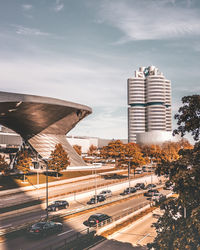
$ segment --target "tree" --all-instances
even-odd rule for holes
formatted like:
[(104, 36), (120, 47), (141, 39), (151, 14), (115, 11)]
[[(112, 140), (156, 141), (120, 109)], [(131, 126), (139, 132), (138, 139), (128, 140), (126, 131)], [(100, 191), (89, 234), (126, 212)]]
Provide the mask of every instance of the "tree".
[(191, 96), (186, 96), (182, 98), (182, 103), (184, 104), (183, 106), (179, 108), (178, 112), (180, 112), (175, 115), (175, 120), (176, 118), (178, 120), (177, 125), (178, 123), (178, 128), (174, 130), (174, 134), (179, 134), (180, 132), (181, 136), (183, 136), (187, 133), (185, 132), (191, 133), (195, 141), (199, 140), (200, 126), (200, 95), (193, 95)]
[(61, 144), (56, 144), (55, 148), (51, 153), (50, 157), (47, 164), (48, 164), (48, 168), (57, 172), (57, 179), (58, 177), (58, 173), (62, 170), (67, 168), (67, 167), (70, 163), (69, 158), (67, 153), (63, 148)]
[(93, 156), (97, 155), (97, 147), (92, 144), (89, 148), (88, 153), (87, 151), (88, 156)]
[[(193, 148), (186, 149), (182, 148), (178, 152), (179, 157), (177, 160), (167, 161), (162, 161), (157, 170), (158, 175), (169, 174), (169, 180), (174, 184), (174, 190), (177, 194), (177, 197), (168, 199), (161, 204), (160, 208), (164, 210), (164, 214), (155, 224), (157, 235), (153, 243), (148, 245), (149, 249), (167, 249), (171, 250), (176, 249), (186, 249), (197, 250), (200, 246), (200, 183), (199, 179), (200, 175), (200, 142), (197, 142)], [(198, 141), (199, 137), (199, 130), (200, 118), (199, 107), (200, 101), (199, 96), (194, 95), (182, 98), (184, 106), (179, 109), (179, 114), (174, 115), (178, 122), (179, 127), (173, 133), (181, 133), (181, 136), (184, 136), (186, 132), (190, 132), (195, 140)]]
[(124, 148), (125, 150), (124, 144), (119, 140), (115, 140), (117, 141), (112, 141), (106, 146), (105, 146), (102, 148), (100, 153), (103, 158), (107, 159), (112, 158), (110, 159), (115, 159), (116, 166), (120, 165), (119, 161), (125, 158), (125, 153)]
[(30, 170), (30, 167), (32, 163), (32, 160), (30, 156), (28, 151), (26, 150), (23, 150), (19, 151), (17, 158), (17, 162), (15, 166), (18, 169), (24, 173), (24, 181), (25, 183), (26, 175)]
[(81, 156), (82, 152), (82, 147), (81, 146), (76, 144), (77, 145), (73, 145), (73, 147), (77, 153)]
[(140, 147), (135, 143), (129, 143), (124, 145), (125, 147), (125, 156), (124, 163), (125, 161), (128, 165), (130, 161), (130, 168), (134, 169), (138, 167), (139, 166), (144, 165), (146, 163), (145, 159), (142, 154)]
[(2, 156), (0, 153), (0, 172), (1, 172), (5, 175), (7, 173), (8, 169), (8, 165), (6, 161), (5, 160), (5, 156)]

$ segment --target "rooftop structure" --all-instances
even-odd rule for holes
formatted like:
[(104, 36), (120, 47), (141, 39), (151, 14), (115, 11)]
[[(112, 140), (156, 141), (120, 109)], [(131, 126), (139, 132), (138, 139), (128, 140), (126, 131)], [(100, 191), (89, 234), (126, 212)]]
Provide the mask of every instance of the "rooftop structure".
[(52, 98), (30, 95), (12, 93), (0, 92), (0, 124), (14, 131), (22, 137), (24, 142), (32, 148), (44, 160), (49, 158), (51, 151), (55, 149), (55, 144), (61, 143), (63, 147), (67, 152), (70, 158), (71, 166), (81, 165), (85, 165), (84, 161), (81, 158), (66, 140), (66, 134), (81, 120), (92, 112), (91, 108), (84, 105), (79, 104)]

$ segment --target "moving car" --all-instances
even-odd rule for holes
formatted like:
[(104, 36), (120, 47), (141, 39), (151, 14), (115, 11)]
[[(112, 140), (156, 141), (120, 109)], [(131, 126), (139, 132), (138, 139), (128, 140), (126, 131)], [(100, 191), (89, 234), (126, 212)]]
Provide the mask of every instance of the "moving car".
[(101, 195), (97, 195), (95, 198), (95, 196), (90, 199), (87, 203), (87, 204), (92, 205), (90, 204), (95, 204), (99, 202), (102, 202), (106, 200), (105, 196)]
[(104, 190), (100, 192), (100, 195), (102, 195), (106, 197), (107, 198), (112, 196), (112, 194), (111, 190)]
[(57, 211), (61, 209), (67, 209), (65, 208), (69, 207), (69, 203), (67, 201), (63, 200), (59, 200), (55, 201), (47, 207), (48, 211)]
[(151, 189), (156, 187), (156, 184), (148, 184), (145, 189)]
[(129, 187), (127, 188), (121, 193), (119, 194), (122, 195), (127, 195), (131, 193), (135, 193), (137, 191), (134, 187), (130, 187), (130, 188), (129, 190)]
[(137, 183), (134, 188), (137, 190), (144, 189), (145, 188), (145, 184), (143, 183)]
[(111, 222), (112, 220), (111, 216), (105, 215), (107, 214), (98, 213), (97, 214), (91, 215), (83, 224), (90, 227), (95, 226), (99, 223), (102, 223), (108, 221), (106, 222)]
[(159, 192), (157, 189), (150, 189), (152, 190), (148, 190), (148, 191), (144, 193), (144, 196), (149, 197), (155, 196), (159, 196), (160, 193)]
[(50, 221), (45, 221), (43, 222), (38, 222), (29, 227), (27, 231), (28, 236), (44, 237), (48, 235), (49, 234), (57, 233), (62, 231), (63, 227), (62, 223)]

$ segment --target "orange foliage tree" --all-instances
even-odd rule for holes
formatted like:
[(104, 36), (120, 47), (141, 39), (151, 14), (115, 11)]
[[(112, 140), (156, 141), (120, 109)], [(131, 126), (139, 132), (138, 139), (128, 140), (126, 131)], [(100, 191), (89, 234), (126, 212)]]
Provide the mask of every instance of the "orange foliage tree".
[(81, 146), (76, 144), (77, 145), (73, 145), (74, 150), (80, 155), (82, 154), (82, 147)]
[(88, 156), (93, 156), (97, 155), (98, 152), (96, 151), (98, 150), (97, 147), (92, 144), (89, 148), (88, 153), (87, 151)]
[(100, 152), (101, 157), (103, 157), (105, 159), (114, 159), (116, 164), (116, 166), (120, 165), (120, 161), (125, 158), (125, 147), (123, 143), (119, 140), (115, 140), (117, 141), (111, 141), (108, 145), (103, 147)]
[(127, 143), (129, 144), (124, 144), (124, 148), (125, 154), (124, 162), (126, 162), (128, 166), (129, 162), (130, 164), (130, 168), (135, 170), (136, 167), (146, 164), (146, 162), (145, 158), (144, 158), (140, 148), (136, 143)]

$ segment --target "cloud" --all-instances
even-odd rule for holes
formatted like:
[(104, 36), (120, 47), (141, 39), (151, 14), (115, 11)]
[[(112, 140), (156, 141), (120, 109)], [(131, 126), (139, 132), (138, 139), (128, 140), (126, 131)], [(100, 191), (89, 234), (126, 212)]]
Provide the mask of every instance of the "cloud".
[(22, 6), (23, 10), (28, 11), (32, 9), (34, 7), (32, 5), (28, 4), (23, 4)]
[(183, 3), (179, 5), (177, 1), (165, 0), (161, 1), (157, 0), (137, 0), (133, 1), (129, 0), (124, 0), (123, 2), (118, 0), (105, 0), (100, 4), (99, 9), (99, 19), (103, 22), (108, 24), (120, 30), (124, 34), (118, 43), (125, 43), (134, 40), (151, 40), (168, 39), (180, 37), (185, 37), (189, 35), (200, 35), (200, 18), (198, 10), (194, 8), (190, 8), (189, 5), (190, 1), (180, 1)]
[(43, 32), (38, 29), (25, 27), (20, 25), (11, 25), (15, 28), (15, 32), (20, 35), (24, 35), (39, 36), (48, 36), (51, 34), (44, 32)]
[(56, 4), (54, 8), (54, 11), (57, 12), (61, 11), (64, 7), (64, 2), (63, 4), (62, 0), (56, 0)]

